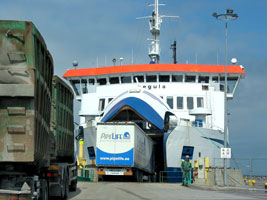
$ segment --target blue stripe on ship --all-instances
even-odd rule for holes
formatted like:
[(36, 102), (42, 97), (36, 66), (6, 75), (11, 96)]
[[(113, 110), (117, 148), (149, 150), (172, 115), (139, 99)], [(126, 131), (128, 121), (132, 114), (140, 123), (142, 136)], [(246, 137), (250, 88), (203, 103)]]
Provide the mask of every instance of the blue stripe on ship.
[(132, 108), (133, 109), (144, 118), (157, 127), (161, 130), (164, 128), (164, 120), (149, 104), (142, 100), (138, 98), (134, 97), (129, 97), (122, 100), (115, 105), (113, 107), (102, 119), (101, 122), (106, 122), (110, 119), (122, 108), (126, 106), (128, 106)]

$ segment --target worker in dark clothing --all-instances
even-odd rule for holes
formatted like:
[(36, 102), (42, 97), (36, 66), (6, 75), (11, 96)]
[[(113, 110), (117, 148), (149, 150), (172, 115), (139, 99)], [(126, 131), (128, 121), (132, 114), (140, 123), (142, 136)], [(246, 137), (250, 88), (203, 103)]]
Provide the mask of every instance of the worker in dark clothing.
[(188, 186), (188, 181), (190, 176), (191, 168), (191, 164), (189, 160), (189, 156), (187, 155), (186, 154), (186, 159), (182, 161), (181, 168), (183, 174), (182, 177), (183, 185)]

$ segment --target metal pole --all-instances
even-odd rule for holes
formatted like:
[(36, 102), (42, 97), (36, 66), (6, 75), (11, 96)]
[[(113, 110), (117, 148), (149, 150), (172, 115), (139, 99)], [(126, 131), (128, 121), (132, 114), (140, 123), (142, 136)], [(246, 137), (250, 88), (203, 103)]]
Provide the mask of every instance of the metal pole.
[(250, 158), (250, 180), (252, 180), (252, 158)]
[[(227, 58), (227, 34), (228, 24), (226, 19), (225, 26), (225, 76), (224, 93), (224, 108), (225, 114), (224, 112), (225, 117), (224, 121), (224, 148), (227, 148), (228, 124), (228, 119), (227, 102)], [(227, 184), (227, 160), (228, 159), (224, 158), (224, 186), (228, 185)]]

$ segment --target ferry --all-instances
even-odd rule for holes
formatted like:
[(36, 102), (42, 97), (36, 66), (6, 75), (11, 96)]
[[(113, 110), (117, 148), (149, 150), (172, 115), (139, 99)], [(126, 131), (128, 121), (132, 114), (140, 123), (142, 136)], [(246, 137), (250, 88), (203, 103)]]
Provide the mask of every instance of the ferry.
[[(159, 2), (156, 0), (153, 5), (154, 9), (149, 21), (152, 37), (149, 51), (150, 63), (146, 64), (118, 65), (104, 67), (76, 68), (67, 70), (63, 76), (71, 85), (75, 93), (77, 100), (81, 102), (81, 107), (79, 112), (80, 120), (80, 125), (86, 129), (84, 142), (86, 150), (88, 147), (87, 165), (94, 165), (93, 159), (90, 159), (90, 152), (95, 152), (95, 141), (96, 127), (98, 122), (116, 122), (129, 121), (134, 122), (142, 128), (155, 142), (155, 151), (156, 157), (155, 164), (156, 172), (165, 171), (180, 171), (181, 164), (181, 160), (185, 155), (189, 155), (192, 160), (197, 160), (201, 157), (208, 157), (210, 161), (210, 167), (223, 167), (223, 161), (220, 157), (221, 148), (224, 147), (224, 95), (225, 65), (217, 65), (166, 63), (167, 64), (160, 63), (160, 27), (165, 16), (159, 15)], [(245, 76), (245, 71), (243, 65), (229, 65), (227, 68), (227, 100), (232, 100), (237, 89), (239, 83)]]

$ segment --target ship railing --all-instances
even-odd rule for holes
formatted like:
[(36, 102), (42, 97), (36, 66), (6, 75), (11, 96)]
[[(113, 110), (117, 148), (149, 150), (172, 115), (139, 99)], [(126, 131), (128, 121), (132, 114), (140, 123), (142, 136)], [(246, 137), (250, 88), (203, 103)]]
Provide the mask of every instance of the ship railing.
[[(197, 119), (193, 121), (192, 121), (188, 119), (181, 118), (179, 121), (179, 126), (183, 126), (198, 127), (210, 129), (215, 129), (215, 126), (213, 126), (210, 124), (201, 120)], [(219, 128), (220, 132), (222, 130), (220, 129), (222, 128), (216, 127)]]

